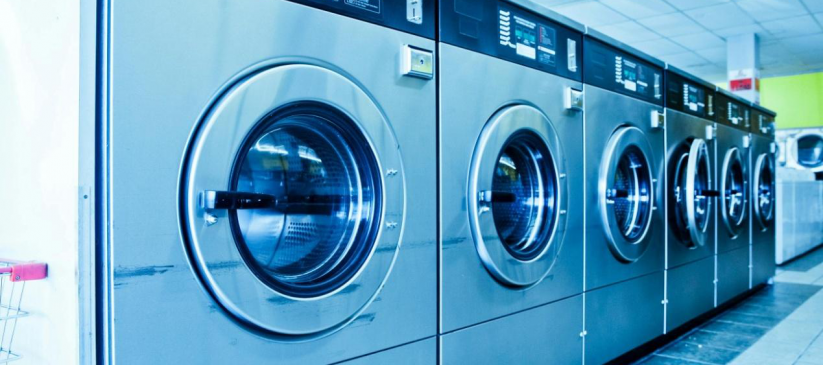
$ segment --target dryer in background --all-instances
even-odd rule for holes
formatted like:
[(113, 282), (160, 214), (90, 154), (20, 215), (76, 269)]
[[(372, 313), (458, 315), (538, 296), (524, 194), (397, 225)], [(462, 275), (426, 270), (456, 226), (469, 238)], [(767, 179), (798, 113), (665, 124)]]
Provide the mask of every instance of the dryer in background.
[(114, 0), (106, 10), (107, 53), (103, 152), (106, 239), (102, 275), (98, 279), (105, 291), (104, 354), (111, 363), (333, 363), (355, 358), (359, 361), (435, 363), (436, 359), (436, 170), (436, 91), (433, 66), (434, 2), (417, 2), (423, 18), (407, 17), (406, 2), (234, 1), (131, 2)]
[(718, 193), (716, 189), (716, 148), (714, 120), (714, 108), (715, 86), (707, 83), (670, 65), (666, 72), (666, 176), (665, 180), (667, 243), (666, 256), (666, 331), (670, 331), (714, 308), (714, 265), (716, 217), (715, 200)]
[[(562, 23), (542, 16), (526, 8), (502, 1), (446, 0), (440, 2), (440, 40), (439, 48), (440, 90), (440, 261), (440, 357), (444, 364), (481, 363), (578, 363), (582, 361), (583, 217), (583, 115), (580, 109), (582, 27), (570, 22)], [(564, 99), (571, 95), (575, 102), (564, 106)]]
[(749, 154), (751, 139), (749, 131), (751, 111), (748, 102), (723, 90), (718, 90), (715, 102), (717, 129), (716, 135), (717, 143), (717, 169), (719, 197), (717, 206), (718, 214), (716, 272), (716, 305), (720, 305), (747, 291), (750, 287), (749, 282), (749, 252), (750, 222), (749, 218), (750, 182)]
[(586, 155), (586, 290), (585, 299), (586, 329), (585, 342), (586, 362), (597, 364), (606, 362), (662, 334), (664, 329), (664, 267), (665, 229), (663, 203), (664, 160), (665, 152), (663, 121), (663, 63), (624, 46), (608, 37), (590, 30), (584, 41), (584, 79), (586, 98), (585, 117)]
[(774, 222), (776, 207), (776, 161), (777, 148), (774, 137), (774, 123), (775, 113), (759, 106), (753, 106), (751, 127), (752, 139), (752, 146), (750, 154), (750, 169), (751, 193), (751, 261), (752, 265), (751, 278), (751, 286), (756, 286), (769, 281), (775, 275), (775, 250), (776, 230)]
[(781, 136), (781, 147), (779, 152), (781, 165), (791, 168), (809, 171), (817, 174), (818, 180), (823, 180), (823, 128), (800, 128), (798, 129), (790, 129), (778, 131)]

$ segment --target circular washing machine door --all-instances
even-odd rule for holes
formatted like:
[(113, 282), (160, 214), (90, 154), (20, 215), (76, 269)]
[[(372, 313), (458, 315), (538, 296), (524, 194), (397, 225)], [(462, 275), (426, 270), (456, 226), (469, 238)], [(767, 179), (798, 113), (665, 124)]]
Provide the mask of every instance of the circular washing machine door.
[(720, 181), (720, 205), (723, 221), (728, 233), (732, 237), (737, 237), (741, 230), (746, 216), (746, 210), (748, 199), (748, 182), (747, 173), (739, 149), (735, 147), (728, 150), (724, 157)]
[(823, 171), (823, 133), (805, 132), (789, 138), (789, 150), (792, 158), (798, 167), (808, 169), (814, 172)]
[(753, 210), (753, 214), (761, 229), (765, 229), (769, 227), (773, 218), (774, 208), (775, 173), (773, 158), (768, 154), (764, 153), (759, 155), (755, 161), (753, 183)]
[(537, 283), (547, 275), (555, 262), (561, 247), (565, 230), (565, 215), (567, 200), (561, 146), (559, 139), (549, 120), (543, 113), (531, 106), (519, 105), (502, 109), (491, 118), (483, 130), (477, 144), (472, 162), (468, 192), (469, 217), (475, 244), (479, 255), (487, 270), (505, 286), (526, 287)]
[(653, 180), (653, 167), (651, 163), (652, 149), (645, 134), (637, 127), (623, 126), (616, 130), (608, 141), (600, 166), (598, 185), (598, 199), (602, 221), (611, 252), (620, 260), (626, 262), (634, 262), (644, 254), (650, 243), (645, 237), (649, 230), (652, 216), (654, 191)]
[(703, 139), (694, 139), (683, 143), (675, 150), (669, 163), (670, 169), (669, 173), (670, 189), (669, 215), (675, 234), (681, 242), (690, 248), (704, 246), (711, 217), (712, 198), (720, 194), (712, 188), (710, 155), (707, 145)]
[(370, 97), (346, 77), (318, 66), (291, 64), (261, 70), (236, 83), (217, 100), (197, 128), (189, 146), (181, 178), (181, 224), (192, 262), (204, 285), (221, 306), (244, 324), (273, 335), (316, 336), (330, 333), (354, 319), (376, 295), (388, 275), (399, 247), (404, 208), (404, 176), (398, 147), (388, 122)]

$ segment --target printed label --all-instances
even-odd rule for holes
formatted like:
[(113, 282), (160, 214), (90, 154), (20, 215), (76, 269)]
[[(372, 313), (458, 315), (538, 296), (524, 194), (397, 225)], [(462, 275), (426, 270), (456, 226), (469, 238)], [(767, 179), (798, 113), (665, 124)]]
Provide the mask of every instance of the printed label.
[(381, 0), (346, 0), (343, 2), (347, 5), (379, 14), (381, 11)]

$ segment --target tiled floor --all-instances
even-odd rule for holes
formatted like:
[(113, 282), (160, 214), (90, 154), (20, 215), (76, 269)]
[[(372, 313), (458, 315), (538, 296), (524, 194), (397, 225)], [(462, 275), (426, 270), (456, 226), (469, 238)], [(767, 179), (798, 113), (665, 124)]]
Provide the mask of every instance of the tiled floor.
[(638, 362), (638, 364), (795, 364), (800, 365), (823, 364), (823, 289), (823, 246), (815, 251), (778, 269), (774, 285), (769, 286), (670, 343)]

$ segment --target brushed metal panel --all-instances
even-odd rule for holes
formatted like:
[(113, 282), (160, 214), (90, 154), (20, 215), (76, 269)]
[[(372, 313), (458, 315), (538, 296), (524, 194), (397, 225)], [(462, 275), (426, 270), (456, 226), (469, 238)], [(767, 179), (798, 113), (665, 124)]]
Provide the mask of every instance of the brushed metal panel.
[(667, 288), (666, 331), (668, 332), (712, 309), (714, 305), (714, 257), (710, 256), (669, 270), (667, 274)]
[(585, 358), (587, 363), (602, 364), (615, 358), (663, 334), (663, 298), (664, 274), (662, 271), (601, 288), (585, 294), (586, 335)]
[(745, 246), (728, 252), (722, 253), (717, 256), (717, 302), (718, 306), (745, 292), (749, 289), (749, 247)]
[(583, 327), (583, 295), (573, 297), (447, 334), (441, 336), (441, 363), (446, 365), (455, 364), (537, 364), (541, 363), (560, 364), (582, 364), (583, 341), (580, 335)]

